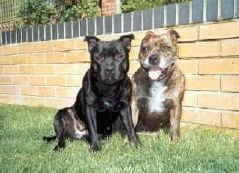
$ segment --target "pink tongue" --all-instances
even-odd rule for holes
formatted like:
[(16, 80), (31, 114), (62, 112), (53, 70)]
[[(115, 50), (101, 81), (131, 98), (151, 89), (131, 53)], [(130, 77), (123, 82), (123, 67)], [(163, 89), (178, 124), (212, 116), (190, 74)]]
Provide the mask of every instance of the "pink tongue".
[(157, 80), (160, 76), (162, 72), (161, 71), (159, 68), (150, 68), (148, 72), (148, 74), (150, 78), (150, 79), (155, 80)]

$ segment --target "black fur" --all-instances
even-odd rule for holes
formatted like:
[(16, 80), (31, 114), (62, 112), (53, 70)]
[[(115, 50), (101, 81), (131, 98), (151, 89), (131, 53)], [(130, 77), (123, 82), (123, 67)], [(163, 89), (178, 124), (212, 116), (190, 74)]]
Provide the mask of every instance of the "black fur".
[(86, 138), (90, 143), (90, 147), (93, 151), (100, 150), (101, 146), (99, 140), (99, 136), (108, 136), (112, 134), (112, 132), (117, 131), (126, 132), (130, 142), (133, 142), (137, 146), (141, 144), (133, 126), (130, 102), (132, 89), (131, 82), (127, 74), (129, 67), (129, 53), (131, 44), (131, 40), (135, 37), (132, 35), (126, 35), (117, 40), (111, 41), (101, 41), (97, 37), (89, 36), (84, 39), (88, 42), (88, 47), (91, 57), (91, 67), (86, 73), (83, 80), (83, 86), (80, 90), (73, 106), (58, 111), (54, 123), (56, 134), (56, 136), (43, 138), (48, 141), (58, 138), (58, 143), (55, 149), (57, 150), (65, 147), (65, 138), (76, 138), (75, 129), (75, 125), (79, 126), (78, 130), (82, 129), (82, 136), (79, 138)]

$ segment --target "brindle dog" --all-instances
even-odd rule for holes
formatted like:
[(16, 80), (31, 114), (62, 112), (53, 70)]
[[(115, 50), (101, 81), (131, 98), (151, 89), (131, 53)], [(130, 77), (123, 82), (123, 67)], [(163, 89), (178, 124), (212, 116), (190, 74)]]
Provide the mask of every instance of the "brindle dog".
[(142, 130), (147, 131), (156, 131), (162, 128), (170, 128), (171, 137), (174, 142), (178, 141), (180, 136), (180, 124), (182, 105), (182, 101), (184, 90), (184, 76), (177, 65), (177, 39), (179, 38), (179, 34), (175, 30), (171, 30), (166, 33), (159, 35), (152, 32), (147, 32), (141, 43), (139, 55), (140, 67), (133, 76), (133, 109), (133, 119), (138, 119), (136, 129), (138, 131)]

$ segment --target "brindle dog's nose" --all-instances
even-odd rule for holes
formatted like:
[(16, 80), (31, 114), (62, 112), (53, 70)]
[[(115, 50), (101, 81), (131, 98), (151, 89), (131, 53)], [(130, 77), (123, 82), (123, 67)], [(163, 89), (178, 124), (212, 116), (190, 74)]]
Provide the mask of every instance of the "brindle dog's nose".
[(154, 54), (150, 56), (149, 59), (149, 63), (152, 65), (157, 65), (159, 62), (158, 56), (155, 54)]

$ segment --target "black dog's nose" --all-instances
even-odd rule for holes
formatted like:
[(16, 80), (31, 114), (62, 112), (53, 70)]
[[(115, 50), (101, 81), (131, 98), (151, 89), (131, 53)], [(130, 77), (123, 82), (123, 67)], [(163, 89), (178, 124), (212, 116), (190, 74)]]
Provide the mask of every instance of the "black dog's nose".
[(106, 70), (105, 68), (105, 73), (107, 77), (108, 77), (113, 74), (114, 67), (112, 66), (107, 66)]
[(113, 73), (114, 69), (114, 62), (110, 59), (109, 58), (106, 62), (105, 71), (107, 75), (109, 75)]
[(158, 56), (155, 54), (154, 54), (150, 56), (149, 59), (149, 63), (153, 65), (157, 65), (159, 62)]
[(113, 71), (114, 67), (113, 65), (107, 65), (106, 67), (106, 71)]

